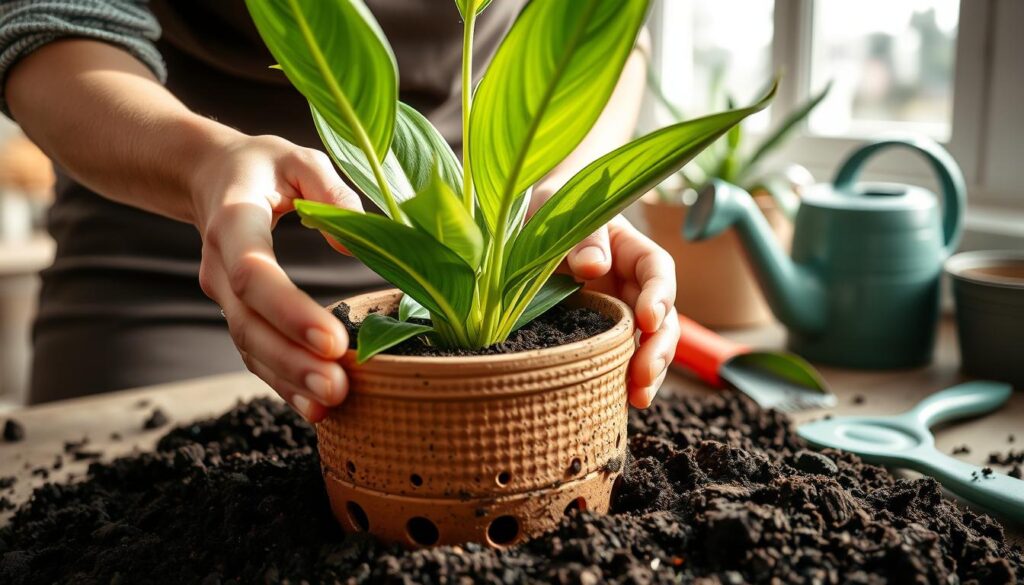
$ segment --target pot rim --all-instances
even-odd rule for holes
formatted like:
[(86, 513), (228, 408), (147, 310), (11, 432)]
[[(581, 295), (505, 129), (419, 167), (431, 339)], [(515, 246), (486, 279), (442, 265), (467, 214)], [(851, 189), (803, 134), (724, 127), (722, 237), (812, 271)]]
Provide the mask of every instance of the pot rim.
[(997, 276), (976, 277), (965, 273), (973, 269), (1009, 265), (1015, 265), (1024, 266), (1024, 252), (1009, 250), (982, 250), (957, 253), (945, 262), (945, 270), (954, 280), (968, 282), (982, 286), (1018, 290), (1024, 290), (1024, 281)]
[[(545, 348), (510, 353), (473, 356), (414, 356), (378, 354), (361, 364), (356, 364), (355, 351), (350, 349), (339, 360), (346, 369), (355, 368), (366, 371), (371, 369), (385, 371), (391, 366), (401, 366), (405, 368), (412, 366), (461, 366), (488, 369), (496, 373), (512, 366), (517, 371), (548, 368), (553, 360), (576, 360), (603, 353), (633, 337), (635, 329), (632, 309), (624, 302), (619, 299), (603, 293), (581, 290), (565, 299), (571, 303), (583, 296), (594, 296), (603, 299), (614, 307), (619, 316), (611, 328), (594, 336), (576, 342)], [(395, 287), (361, 294), (338, 301), (328, 306), (328, 311), (343, 303), (352, 304), (367, 297), (379, 298), (383, 302), (390, 300), (397, 301), (404, 293)], [(524, 365), (535, 362), (534, 366)], [(605, 315), (615, 319), (615, 315)], [(545, 360), (535, 360), (541, 357)]]

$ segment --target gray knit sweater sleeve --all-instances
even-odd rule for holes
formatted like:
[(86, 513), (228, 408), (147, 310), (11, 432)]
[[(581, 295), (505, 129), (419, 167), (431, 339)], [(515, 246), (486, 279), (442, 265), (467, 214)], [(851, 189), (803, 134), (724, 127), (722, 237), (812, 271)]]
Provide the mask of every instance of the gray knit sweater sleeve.
[(4, 91), (7, 73), (18, 60), (47, 43), (66, 37), (90, 38), (113, 44), (125, 49), (149, 67), (163, 81), (166, 76), (165, 65), (154, 44), (160, 35), (160, 26), (144, 0), (0, 0), (0, 111), (10, 116)]

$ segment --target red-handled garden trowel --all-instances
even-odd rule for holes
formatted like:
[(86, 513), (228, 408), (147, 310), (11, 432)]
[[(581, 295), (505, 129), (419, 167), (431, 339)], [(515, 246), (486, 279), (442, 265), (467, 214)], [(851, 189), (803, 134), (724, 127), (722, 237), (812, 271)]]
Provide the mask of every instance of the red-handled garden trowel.
[(693, 373), (715, 388), (733, 387), (744, 393), (764, 408), (771, 408), (788, 412), (834, 406), (837, 399), (828, 389), (821, 375), (804, 359), (788, 352), (755, 350), (725, 338), (684, 316), (679, 315), (681, 332), (673, 363)]

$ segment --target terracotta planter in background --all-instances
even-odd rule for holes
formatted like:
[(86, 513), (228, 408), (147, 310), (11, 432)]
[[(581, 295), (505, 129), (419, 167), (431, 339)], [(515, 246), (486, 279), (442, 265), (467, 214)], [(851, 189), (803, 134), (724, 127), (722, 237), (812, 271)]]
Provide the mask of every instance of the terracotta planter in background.
[[(676, 264), (677, 295), (676, 306), (678, 311), (707, 327), (723, 329), (755, 326), (769, 322), (773, 316), (747, 263), (738, 236), (731, 228), (718, 237), (702, 242), (689, 242), (683, 237), (682, 230), (689, 207), (682, 204), (660, 200), (654, 192), (642, 198), (641, 204), (649, 236), (672, 255)], [(792, 238), (792, 223), (775, 207), (771, 197), (754, 197), (783, 247), (788, 251)]]
[[(564, 513), (577, 507), (600, 513), (607, 512), (613, 483), (620, 473), (626, 452), (627, 399), (626, 368), (634, 349), (634, 320), (628, 307), (617, 299), (594, 293), (579, 293), (568, 301), (603, 313), (617, 322), (610, 330), (583, 341), (547, 349), (494, 356), (447, 358), (379, 355), (359, 366), (350, 351), (342, 360), (351, 383), (346, 401), (317, 426), (322, 468), (332, 508), (345, 531), (368, 531), (382, 540), (413, 547), (474, 541), (497, 547), (508, 546), (555, 528)], [(360, 320), (370, 311), (393, 311), (402, 296), (397, 290), (366, 294), (347, 300), (353, 320)]]

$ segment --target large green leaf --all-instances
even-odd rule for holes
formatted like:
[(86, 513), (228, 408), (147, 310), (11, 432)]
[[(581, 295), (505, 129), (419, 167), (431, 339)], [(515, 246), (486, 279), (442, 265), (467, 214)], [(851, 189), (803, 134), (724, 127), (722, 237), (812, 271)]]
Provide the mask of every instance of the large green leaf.
[(398, 78), (395, 58), (379, 26), (361, 0), (246, 0), (246, 4), (260, 34), (289, 80), (325, 118), (335, 132), (352, 144), (367, 145), (381, 161), (385, 157), (394, 134)]
[(409, 295), (403, 294), (399, 306), (399, 320), (403, 321), (407, 321), (414, 318), (425, 319), (430, 320), (429, 311)]
[(632, 202), (651, 189), (748, 116), (766, 107), (774, 96), (776, 86), (755, 105), (673, 125), (644, 136), (602, 157), (582, 170), (541, 206), (528, 222), (513, 244), (506, 273), (508, 286), (514, 286), (538, 267), (563, 256), (577, 243), (614, 217)]
[(294, 205), (306, 226), (327, 232), (341, 242), (359, 259), (385, 279), (415, 299), (433, 314), (455, 323), (462, 323), (470, 309), (475, 283), (474, 273), (460, 257), (437, 242), (429, 235), (379, 215), (360, 213), (317, 202), (297, 200)]
[(534, 1), (527, 5), (498, 50), (475, 95), (471, 116), (468, 150), (478, 202), (489, 229), (495, 234), (502, 211), (508, 212), (515, 198), (565, 158), (588, 133), (609, 99), (647, 12), (648, 0), (574, 0), (570, 1)]
[(413, 337), (433, 331), (430, 326), (404, 322), (381, 314), (369, 314), (362, 322), (359, 329), (357, 339), (357, 362), (362, 363), (379, 353)]
[(538, 317), (581, 288), (581, 284), (577, 282), (570, 276), (563, 274), (554, 274), (547, 280), (536, 295), (529, 302), (524, 312), (519, 316), (512, 328), (513, 332)]
[(457, 254), (474, 270), (479, 267), (484, 251), (484, 240), (481, 230), (460, 199), (442, 179), (439, 174), (435, 172), (431, 181), (414, 197), (402, 204), (402, 209), (409, 217), (416, 227), (427, 233), (440, 243)]
[(484, 10), (489, 5), (492, 0), (454, 0), (457, 6), (461, 15), (465, 18), (466, 15), (471, 12), (478, 14)]
[(394, 141), (391, 148), (398, 162), (416, 193), (428, 184), (435, 169), (443, 180), (456, 194), (461, 195), (463, 187), (462, 165), (446, 140), (426, 118), (412, 107), (400, 102)]
[[(409, 199), (428, 185), (435, 166), (444, 182), (457, 194), (462, 194), (462, 167), (448, 144), (428, 120), (408, 105), (399, 103), (394, 140), (382, 166), (384, 176), (396, 201), (400, 203)], [(315, 126), (329, 154), (345, 175), (386, 214), (389, 210), (365, 154), (357, 147), (335, 132), (325, 118), (314, 106), (312, 112)]]

